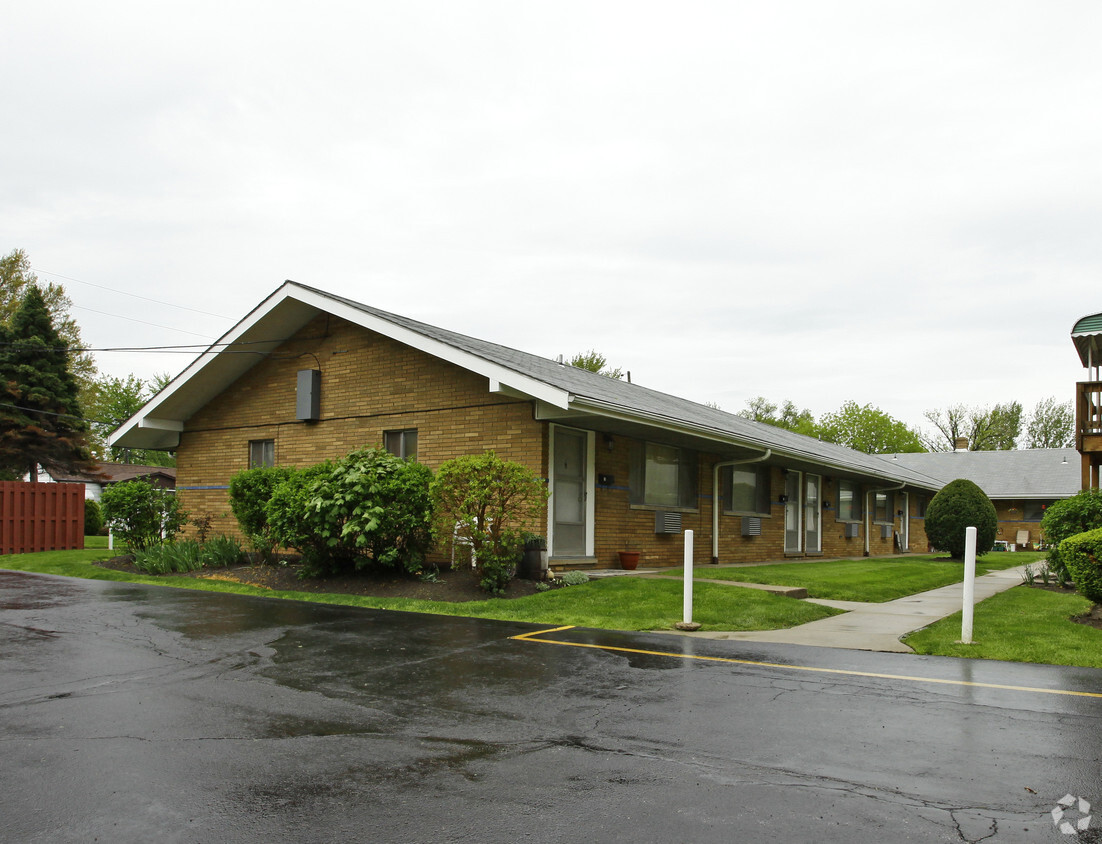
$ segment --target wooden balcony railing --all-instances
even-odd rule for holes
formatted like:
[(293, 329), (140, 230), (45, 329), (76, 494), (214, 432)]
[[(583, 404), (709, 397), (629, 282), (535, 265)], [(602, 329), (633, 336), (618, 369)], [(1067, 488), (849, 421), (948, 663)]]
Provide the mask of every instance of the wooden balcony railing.
[[(1076, 446), (1081, 453), (1084, 449), (1085, 438), (1090, 437), (1102, 436), (1102, 381), (1077, 382), (1076, 407)], [(1097, 450), (1094, 443), (1088, 443), (1089, 450)]]

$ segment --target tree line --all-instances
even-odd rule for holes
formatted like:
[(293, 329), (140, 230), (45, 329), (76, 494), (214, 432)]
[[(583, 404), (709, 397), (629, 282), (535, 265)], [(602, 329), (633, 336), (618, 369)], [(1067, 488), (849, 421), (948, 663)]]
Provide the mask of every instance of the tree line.
[[(1053, 397), (1042, 399), (1028, 415), (1017, 401), (980, 407), (957, 404), (925, 411), (924, 416), (933, 428), (929, 431), (909, 426), (873, 405), (847, 400), (835, 411), (822, 414), (819, 418), (787, 399), (778, 404), (761, 395), (748, 400), (738, 416), (872, 454), (941, 451), (955, 450), (958, 438), (966, 438), (968, 450), (975, 451), (1073, 447), (1074, 443), (1074, 415), (1071, 401), (1059, 402)], [(605, 356), (593, 349), (573, 356), (568, 362), (573, 366), (617, 379), (622, 377), (622, 369), (610, 367)]]

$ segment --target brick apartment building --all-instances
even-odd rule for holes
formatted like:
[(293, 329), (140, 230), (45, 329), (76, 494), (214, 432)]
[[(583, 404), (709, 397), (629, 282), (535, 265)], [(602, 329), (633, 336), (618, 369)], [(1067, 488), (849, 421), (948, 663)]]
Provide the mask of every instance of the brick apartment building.
[(696, 563), (766, 560), (789, 557), (882, 555), (901, 549), (928, 550), (922, 519), (926, 503), (943, 481), (883, 456), (869, 455), (752, 421), (690, 401), (394, 315), (301, 284), (285, 282), (113, 434), (112, 445), (177, 451), (177, 491), (186, 510), (215, 516), (215, 530), (236, 531), (226, 498), (231, 475), (255, 465), (307, 466), (366, 445), (382, 447), (435, 468), (452, 457), (489, 451), (529, 467), (551, 490), (545, 518), (531, 529), (547, 536), (552, 567), (617, 567), (619, 551), (640, 551), (643, 565), (680, 564), (683, 530), (694, 530)]

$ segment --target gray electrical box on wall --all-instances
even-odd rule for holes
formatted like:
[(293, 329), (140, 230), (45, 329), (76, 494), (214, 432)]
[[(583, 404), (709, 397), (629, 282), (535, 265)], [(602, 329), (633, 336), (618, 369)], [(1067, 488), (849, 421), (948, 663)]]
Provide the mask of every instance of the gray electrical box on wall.
[(296, 418), (301, 421), (317, 421), (320, 417), (320, 392), (321, 370), (301, 370), (297, 372)]

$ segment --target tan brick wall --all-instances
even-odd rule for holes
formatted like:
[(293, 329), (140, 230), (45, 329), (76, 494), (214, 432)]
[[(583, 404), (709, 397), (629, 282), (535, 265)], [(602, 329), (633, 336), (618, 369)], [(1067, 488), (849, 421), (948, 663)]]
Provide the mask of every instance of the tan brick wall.
[[(232, 475), (248, 467), (250, 440), (274, 439), (277, 464), (300, 467), (342, 456), (359, 447), (382, 445), (384, 430), (418, 429), (418, 460), (434, 469), (449, 458), (493, 449), (500, 457), (526, 464), (537, 476), (546, 477), (546, 425), (533, 419), (532, 404), (489, 392), (487, 379), (334, 317), (318, 317), (187, 421), (178, 452), (178, 488), (184, 510), (215, 515), (213, 532), (237, 533), (225, 488)], [(316, 367), (321, 364), (321, 419), (316, 423), (295, 420), (296, 371)]]
[[(654, 511), (667, 508), (631, 506), (629, 499), (630, 458), (632, 439), (620, 436), (613, 437), (611, 452), (604, 444), (603, 435), (597, 434), (595, 469), (597, 475), (611, 475), (614, 483), (596, 488), (595, 556), (599, 567), (619, 568), (618, 551), (628, 550), (640, 552), (640, 566), (680, 566), (683, 559), (683, 535), (655, 535), (654, 530)], [(770, 467), (770, 514), (761, 518), (761, 536), (744, 538), (741, 534), (741, 515), (719, 513), (719, 559), (720, 563), (749, 562), (784, 559), (784, 506), (778, 499), (785, 489), (781, 466)], [(721, 459), (717, 454), (698, 454), (698, 507), (682, 514), (682, 527), (694, 531), (694, 566), (711, 563), (712, 549), (713, 464)], [(822, 557), (857, 557), (864, 553), (864, 525), (856, 538), (845, 538), (844, 523), (836, 520), (836, 478), (824, 474), (822, 488)], [(910, 551), (926, 552), (926, 540), (922, 520), (917, 518), (917, 497), (909, 495), (910, 524)], [(870, 554), (885, 555), (894, 552), (894, 538), (881, 539), (880, 524), (872, 524), (870, 530)], [(897, 517), (892, 525), (897, 530), (901, 520)]]

